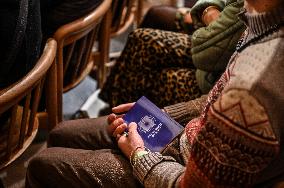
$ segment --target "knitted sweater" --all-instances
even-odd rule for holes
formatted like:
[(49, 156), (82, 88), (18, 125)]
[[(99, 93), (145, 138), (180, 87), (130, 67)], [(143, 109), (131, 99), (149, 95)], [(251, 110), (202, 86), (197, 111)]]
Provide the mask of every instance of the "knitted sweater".
[[(253, 16), (246, 13), (245, 20), (248, 26), (248, 33), (239, 51), (233, 55), (225, 72), (210, 92), (202, 112), (200, 116), (190, 121), (179, 139), (179, 159), (168, 152), (163, 155), (151, 152), (138, 159), (134, 166), (134, 175), (147, 187), (230, 187), (251, 186), (265, 183), (270, 184), (277, 183), (277, 177), (284, 176), (284, 150), (283, 146), (284, 122), (283, 114), (284, 110), (284, 83), (282, 79), (284, 70), (283, 64), (284, 60), (284, 5), (280, 6), (277, 10)], [(177, 120), (185, 115), (179, 116), (171, 107), (165, 109), (169, 114), (174, 116)], [(191, 106), (192, 102), (179, 104), (177, 111), (186, 112), (186, 104)]]

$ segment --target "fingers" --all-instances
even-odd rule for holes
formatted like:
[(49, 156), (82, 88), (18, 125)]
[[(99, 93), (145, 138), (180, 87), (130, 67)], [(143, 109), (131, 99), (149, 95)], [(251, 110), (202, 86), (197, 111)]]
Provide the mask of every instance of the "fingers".
[(126, 123), (124, 123), (120, 125), (114, 130), (113, 134), (114, 138), (115, 136), (118, 140), (119, 138), (125, 131), (127, 127)]
[(127, 127), (129, 128), (128, 130), (127, 137), (128, 135), (132, 137), (134, 135), (138, 134), (137, 129), (137, 124), (133, 122), (131, 122), (128, 126), (126, 125), (128, 124), (124, 123), (116, 128), (116, 129), (113, 134), (113, 136), (117, 138), (117, 140), (120, 138), (125, 131)]
[(109, 115), (108, 115), (107, 119), (109, 125), (110, 124), (115, 120), (119, 118), (122, 118), (124, 114), (118, 115), (117, 115), (113, 113)]
[(124, 123), (117, 127), (113, 134), (114, 138), (115, 136), (117, 140), (118, 140), (123, 137), (124, 133), (125, 135), (125, 131), (129, 126), (128, 132), (125, 136), (124, 140), (125, 139), (127, 139), (128, 135), (131, 136), (136, 135), (134, 134), (138, 134), (137, 129), (137, 124), (133, 122), (131, 122), (127, 127), (127, 125), (128, 124)]
[(115, 129), (120, 125), (124, 123), (124, 120), (122, 118), (118, 118), (116, 119), (111, 123), (110, 124), (107, 128), (109, 134), (112, 135)]
[(119, 114), (121, 115), (116, 115), (117, 118), (121, 118), (125, 115), (123, 114)]
[(137, 133), (138, 135), (137, 128), (137, 124), (135, 122), (131, 122), (129, 125), (129, 134), (132, 134)]
[(120, 140), (121, 142), (121, 139), (124, 139), (122, 138), (127, 139), (128, 135), (128, 133), (126, 132), (121, 133), (123, 134), (117, 134), (116, 136), (116, 140), (119, 141)]
[(110, 124), (118, 117), (113, 113), (109, 115), (108, 116), (107, 118), (108, 124)]
[(112, 109), (113, 112), (116, 113), (122, 113), (127, 111), (136, 103), (125, 103), (127, 104), (122, 104), (113, 108)]
[(118, 118), (116, 119), (112, 122), (110, 126), (113, 128), (111, 129), (116, 129), (118, 126), (124, 123), (124, 120), (122, 118)]

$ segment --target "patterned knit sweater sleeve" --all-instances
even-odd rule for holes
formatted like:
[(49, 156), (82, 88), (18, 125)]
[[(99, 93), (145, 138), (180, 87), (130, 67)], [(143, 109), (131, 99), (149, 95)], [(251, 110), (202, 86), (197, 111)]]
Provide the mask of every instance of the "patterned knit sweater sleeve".
[[(270, 18), (271, 20), (263, 20), (264, 29), (260, 25), (261, 20), (255, 21), (254, 19), (251, 23), (259, 23), (253, 27), (252, 24), (250, 32), (254, 32), (247, 43), (249, 46), (232, 58), (224, 76), (225, 80), (224, 88), (218, 89), (218, 82), (208, 98), (208, 102), (203, 114), (198, 118), (192, 120), (185, 128), (188, 143), (189, 153), (186, 163), (186, 167), (176, 162), (172, 157), (150, 152), (138, 159), (134, 165), (134, 174), (145, 187), (229, 187), (248, 187), (266, 182), (273, 181), (280, 175), (284, 173), (284, 151), (283, 147), (284, 125), (283, 113), (284, 109), (284, 85), (282, 79), (284, 57), (284, 26), (280, 29), (274, 25), (284, 23), (283, 9), (277, 13), (281, 16), (275, 16), (275, 11)], [(260, 19), (265, 19), (268, 15), (260, 15)], [(255, 34), (259, 29), (260, 33)], [(279, 20), (272, 20), (275, 18)]]
[(257, 99), (246, 90), (235, 89), (231, 89), (223, 93), (221, 97), (211, 106), (207, 114), (207, 120), (205, 125), (197, 135), (192, 146), (191, 154), (187, 164), (187, 168), (182, 183), (182, 187), (228, 187), (251, 186), (260, 180), (258, 178), (269, 165), (276, 159), (279, 154), (279, 144), (265, 109)]
[(282, 77), (284, 69), (283, 63), (284, 61), (284, 27), (280, 28), (284, 21), (283, 7), (277, 11), (251, 16), (247, 15), (248, 23), (250, 27), (248, 37), (241, 52), (231, 59), (230, 65), (226, 72), (228, 82), (216, 101), (210, 107), (206, 114), (206, 118), (197, 135), (193, 138), (191, 154), (186, 169), (184, 176), (181, 182), (181, 187), (234, 187), (251, 186), (259, 184), (269, 184), (270, 186), (275, 183), (275, 178), (284, 172), (283, 159), (283, 137), (284, 133), (283, 128), (284, 94), (283, 96), (284, 86)]
[(177, 104), (164, 107), (164, 111), (167, 113), (174, 119), (183, 126), (184, 126), (192, 119), (199, 116), (200, 115), (206, 101), (207, 97), (207, 95), (204, 95), (199, 98), (186, 102), (182, 102)]

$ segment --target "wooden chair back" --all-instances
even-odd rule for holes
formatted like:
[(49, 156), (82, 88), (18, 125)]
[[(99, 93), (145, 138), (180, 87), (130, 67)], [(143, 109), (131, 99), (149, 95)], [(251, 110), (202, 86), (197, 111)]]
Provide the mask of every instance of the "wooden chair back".
[(111, 33), (111, 37), (115, 37), (115, 36), (119, 35), (127, 30), (132, 23), (134, 23), (135, 18), (135, 14), (137, 5), (137, 0), (114, 0), (112, 4), (112, 14)]
[(112, 0), (104, 0), (97, 8), (87, 15), (72, 22), (62, 26), (55, 32), (54, 37), (57, 42), (57, 55), (56, 59), (58, 64), (58, 92), (61, 93), (58, 99), (58, 117), (60, 122), (62, 119), (62, 93), (71, 89), (78, 85), (91, 71), (93, 69), (94, 63), (92, 56), (92, 50), (94, 43), (97, 38), (99, 29), (104, 16), (109, 9), (111, 5)]
[(114, 65), (115, 61), (110, 61), (110, 58), (115, 59), (120, 55), (121, 52), (109, 53), (110, 49), (110, 39), (119, 35), (126, 31), (130, 26), (130, 25), (134, 23), (136, 17), (136, 24), (140, 23), (140, 20), (142, 16), (143, 2), (145, 0), (113, 0), (110, 11), (107, 13), (103, 22), (103, 26), (100, 33), (99, 45), (99, 49), (97, 52), (93, 53), (93, 57), (98, 63), (95, 68), (96, 71), (99, 88), (102, 88), (106, 79), (108, 70)]
[(19, 81), (11, 86), (0, 91), (0, 116), (1, 120), (0, 129), (0, 169), (4, 168), (22, 154), (27, 148), (35, 137), (38, 129), (37, 109), (38, 109), (40, 99), (43, 88), (45, 88), (46, 93), (49, 103), (47, 106), (47, 111), (53, 113), (53, 115), (49, 116), (49, 121), (51, 128), (57, 124), (56, 115), (56, 85), (54, 77), (56, 78), (56, 66), (54, 62), (56, 51), (56, 40), (49, 39), (42, 54), (35, 66), (28, 74)]

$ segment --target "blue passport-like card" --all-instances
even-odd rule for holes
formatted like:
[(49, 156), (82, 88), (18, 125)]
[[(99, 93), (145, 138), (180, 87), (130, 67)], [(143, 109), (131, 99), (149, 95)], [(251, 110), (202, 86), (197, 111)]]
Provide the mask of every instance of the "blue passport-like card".
[(181, 133), (184, 128), (178, 123), (145, 97), (144, 96), (139, 99), (131, 109), (125, 114), (123, 118), (126, 123), (135, 122), (138, 126), (138, 132), (142, 138), (146, 147), (152, 151), (159, 152), (168, 144), (179, 134)]

